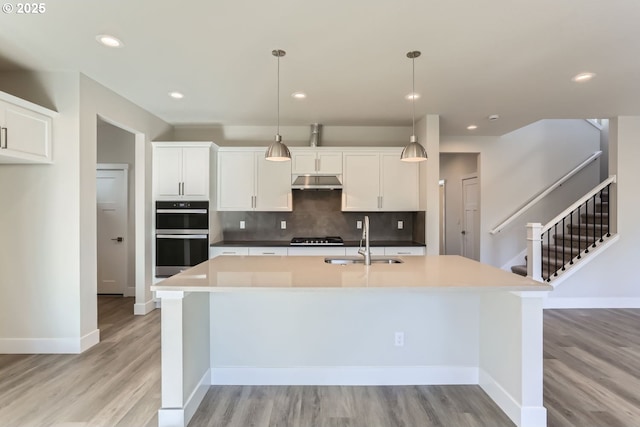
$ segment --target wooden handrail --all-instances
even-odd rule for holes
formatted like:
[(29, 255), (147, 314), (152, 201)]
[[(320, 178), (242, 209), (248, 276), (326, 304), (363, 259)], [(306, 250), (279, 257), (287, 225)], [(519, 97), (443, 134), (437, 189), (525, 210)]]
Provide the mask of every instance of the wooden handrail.
[(541, 200), (554, 190), (559, 187), (589, 164), (598, 158), (602, 155), (602, 151), (597, 151), (565, 175), (556, 181), (521, 207), (506, 219), (489, 232), (493, 235), (498, 233), (508, 225), (538, 202)]

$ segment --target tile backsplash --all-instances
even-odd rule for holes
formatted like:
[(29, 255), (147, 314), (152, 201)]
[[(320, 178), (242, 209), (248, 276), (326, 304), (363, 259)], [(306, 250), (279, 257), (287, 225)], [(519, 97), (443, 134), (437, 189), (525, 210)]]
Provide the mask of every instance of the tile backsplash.
[[(424, 230), (424, 225), (415, 227), (414, 222), (420, 218), (424, 221), (424, 213), (416, 212), (341, 212), (341, 191), (308, 191), (293, 191), (293, 212), (218, 212), (224, 241), (279, 240), (288, 240), (297, 236), (339, 236), (346, 240), (359, 240), (363, 231), (356, 228), (356, 222), (366, 215), (370, 217), (371, 240), (394, 240), (421, 241), (419, 230)], [(281, 221), (286, 221), (286, 229), (280, 229)], [(398, 221), (403, 221), (403, 229), (397, 229)], [(245, 229), (240, 229), (240, 220), (245, 222)]]

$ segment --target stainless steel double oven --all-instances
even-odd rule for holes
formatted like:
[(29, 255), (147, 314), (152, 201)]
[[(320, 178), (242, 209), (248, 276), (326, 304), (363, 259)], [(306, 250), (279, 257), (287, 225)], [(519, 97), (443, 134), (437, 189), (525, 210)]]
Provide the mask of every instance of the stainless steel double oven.
[(208, 259), (209, 239), (209, 201), (157, 201), (155, 214), (156, 228), (156, 277), (169, 277)]

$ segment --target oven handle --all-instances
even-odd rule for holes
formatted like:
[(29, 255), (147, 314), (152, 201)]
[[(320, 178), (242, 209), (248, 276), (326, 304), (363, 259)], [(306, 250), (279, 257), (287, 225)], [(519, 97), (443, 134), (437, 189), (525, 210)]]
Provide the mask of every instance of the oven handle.
[(157, 208), (156, 213), (165, 214), (207, 214), (207, 209), (158, 209)]
[(209, 235), (201, 234), (159, 234), (155, 237), (161, 239), (207, 239)]

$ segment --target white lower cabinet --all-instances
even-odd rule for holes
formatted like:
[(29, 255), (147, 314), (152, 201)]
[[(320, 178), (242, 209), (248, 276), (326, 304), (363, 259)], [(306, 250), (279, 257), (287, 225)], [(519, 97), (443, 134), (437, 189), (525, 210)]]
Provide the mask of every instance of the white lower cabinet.
[(384, 247), (384, 256), (418, 256), (425, 255), (425, 247), (417, 246), (412, 246), (408, 247)]
[(226, 247), (218, 246), (216, 247), (210, 247), (209, 252), (209, 258), (213, 258), (221, 255), (238, 256), (249, 255), (249, 247)]
[[(370, 247), (370, 249), (371, 255), (376, 256), (381, 256), (385, 255), (385, 248), (376, 246), (377, 247)], [(345, 248), (346, 252), (346, 256), (358, 256), (358, 247), (349, 247)]]
[(249, 247), (249, 255), (254, 256), (288, 256), (288, 247)]
[[(286, 247), (234, 247), (216, 246), (209, 249), (209, 259), (220, 255), (235, 256), (327, 256), (333, 257), (340, 256), (358, 256), (358, 247), (296, 247), (292, 246)], [(418, 256), (425, 255), (425, 248), (418, 246), (396, 247), (388, 247), (376, 246), (370, 248), (372, 256)]]

